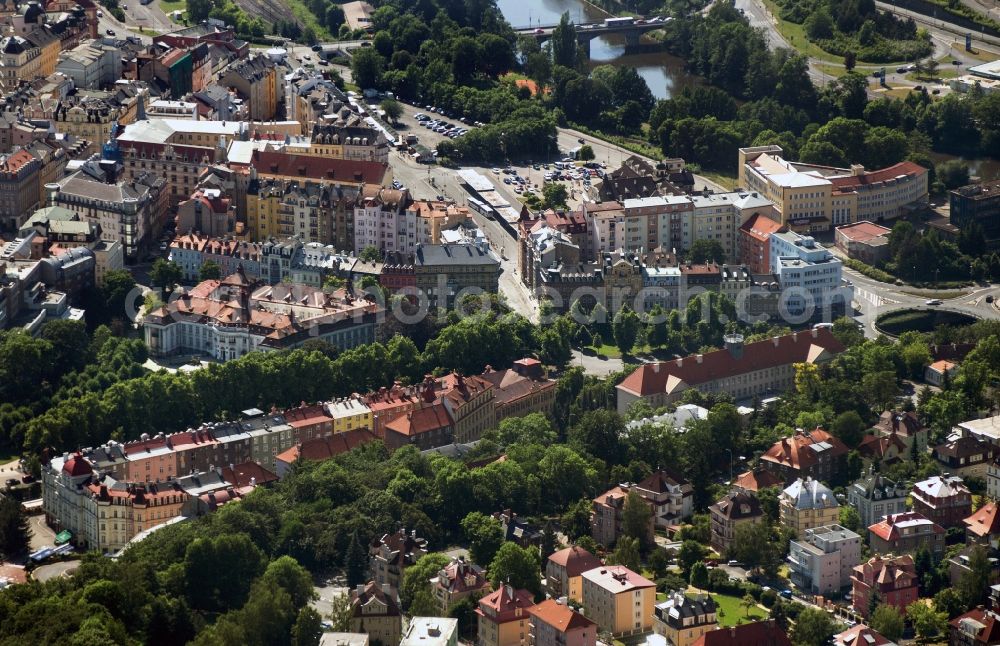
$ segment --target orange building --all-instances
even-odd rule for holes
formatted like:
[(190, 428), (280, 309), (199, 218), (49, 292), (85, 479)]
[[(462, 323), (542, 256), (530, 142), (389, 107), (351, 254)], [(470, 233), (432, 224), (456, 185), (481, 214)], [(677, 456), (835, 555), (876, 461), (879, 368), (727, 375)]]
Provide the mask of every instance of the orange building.
[(480, 599), (476, 612), (478, 620), (478, 643), (482, 646), (520, 646), (527, 643), (530, 627), (530, 616), (528, 609), (535, 605), (531, 593), (523, 589), (515, 589), (508, 585), (503, 585), (496, 591)]

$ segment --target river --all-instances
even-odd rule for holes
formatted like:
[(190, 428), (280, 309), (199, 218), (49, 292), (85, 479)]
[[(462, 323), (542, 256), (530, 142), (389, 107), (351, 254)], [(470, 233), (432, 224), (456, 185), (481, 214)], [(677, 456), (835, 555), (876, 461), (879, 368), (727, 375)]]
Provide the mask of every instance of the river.
[[(666, 99), (684, 86), (698, 83), (699, 79), (685, 72), (683, 60), (665, 53), (625, 55), (624, 36), (608, 36), (594, 39), (591, 43), (590, 62), (591, 67), (606, 64), (633, 66), (647, 84), (656, 99)], [(562, 14), (568, 11), (573, 22), (597, 21), (606, 17), (607, 13), (581, 0), (498, 0), (497, 5), (509, 23), (516, 28), (525, 28), (538, 25), (553, 25), (558, 23)]]

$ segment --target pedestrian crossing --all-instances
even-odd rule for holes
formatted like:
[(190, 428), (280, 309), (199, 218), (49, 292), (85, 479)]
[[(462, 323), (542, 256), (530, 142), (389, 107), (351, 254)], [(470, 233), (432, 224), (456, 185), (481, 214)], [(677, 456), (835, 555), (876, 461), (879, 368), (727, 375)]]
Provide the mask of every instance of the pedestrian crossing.
[(900, 301), (887, 298), (875, 292), (859, 287), (855, 287), (854, 291), (855, 295), (855, 299), (859, 304), (866, 303), (876, 308), (889, 304), (898, 304)]

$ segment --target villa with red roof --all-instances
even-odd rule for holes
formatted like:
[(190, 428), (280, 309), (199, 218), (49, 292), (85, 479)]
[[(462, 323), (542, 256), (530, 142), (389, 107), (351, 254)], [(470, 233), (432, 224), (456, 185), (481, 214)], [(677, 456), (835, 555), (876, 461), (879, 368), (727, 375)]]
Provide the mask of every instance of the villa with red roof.
[(827, 363), (845, 349), (828, 328), (815, 328), (810, 330), (764, 340), (744, 345), (741, 337), (727, 338), (727, 349), (692, 355), (680, 359), (641, 365), (617, 386), (617, 410), (623, 415), (636, 400), (643, 399), (656, 409), (679, 401), (685, 391), (692, 388), (704, 393), (725, 393), (738, 400), (787, 391), (794, 386), (794, 363)]
[(939, 387), (944, 385), (946, 379), (954, 378), (958, 371), (958, 364), (943, 358), (932, 363), (926, 367), (924, 375), (924, 380), (928, 383)]
[(476, 611), (478, 623), (478, 643), (491, 646), (520, 646), (527, 643), (527, 639), (530, 632), (530, 610), (534, 605), (533, 597), (529, 591), (522, 589), (515, 589), (509, 585), (502, 585), (498, 590), (479, 599)]
[(553, 599), (549, 599), (530, 608), (530, 643), (540, 646), (544, 644), (557, 644), (567, 646), (596, 646), (598, 627), (596, 623), (565, 605)]
[(760, 457), (762, 466), (787, 482), (800, 478), (811, 478), (828, 482), (835, 480), (843, 473), (849, 448), (837, 438), (820, 428), (809, 431), (797, 430), (793, 436), (783, 438), (777, 442)]
[(742, 473), (737, 476), (733, 484), (733, 488), (738, 488), (748, 492), (756, 492), (766, 488), (783, 486), (785, 482), (784, 478), (775, 475), (770, 471), (761, 467), (758, 467), (752, 470)]
[(883, 411), (874, 427), (875, 434), (882, 436), (896, 434), (910, 452), (912, 443), (916, 441), (918, 452), (923, 451), (927, 448), (930, 431), (919, 419), (915, 412), (909, 411)]
[(904, 612), (906, 607), (918, 598), (918, 579), (912, 556), (905, 554), (898, 557), (883, 557), (878, 555), (855, 567), (851, 576), (852, 592), (852, 604), (855, 611), (868, 618), (871, 605), (870, 600), (872, 594), (876, 594), (881, 602)]
[(576, 546), (571, 546), (553, 553), (547, 560), (545, 571), (545, 586), (548, 593), (553, 597), (565, 596), (569, 599), (578, 603), (583, 603), (581, 575), (585, 572), (601, 566), (603, 562), (584, 548)]
[(986, 610), (980, 606), (953, 619), (949, 623), (949, 646), (995, 646), (1000, 644), (1000, 617), (992, 610)]
[(880, 554), (896, 554), (915, 553), (920, 547), (925, 547), (939, 558), (944, 554), (946, 530), (918, 512), (913, 511), (887, 515), (878, 522), (869, 526), (869, 543), (873, 553)]
[(1000, 548), (1000, 506), (992, 501), (987, 503), (971, 515), (963, 520), (966, 529), (967, 543), (976, 544), (989, 548), (996, 549)]
[(465, 598), (472, 596), (480, 597), (490, 592), (492, 587), (483, 569), (478, 565), (468, 560), (463, 555), (454, 558), (430, 580), (432, 594), (438, 602), (441, 612), (441, 616), (447, 616), (451, 606)]

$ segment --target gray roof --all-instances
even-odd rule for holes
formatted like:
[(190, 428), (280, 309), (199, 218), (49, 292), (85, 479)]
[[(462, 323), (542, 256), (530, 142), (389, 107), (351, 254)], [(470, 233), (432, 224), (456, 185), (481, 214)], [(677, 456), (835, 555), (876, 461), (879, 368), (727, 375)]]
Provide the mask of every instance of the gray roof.
[(119, 183), (111, 184), (90, 179), (78, 172), (60, 182), (60, 193), (77, 196), (87, 199), (120, 204), (127, 199), (133, 199), (137, 200), (148, 194), (149, 188), (140, 184), (132, 183)]
[(809, 478), (804, 480), (799, 478), (783, 491), (783, 497), (794, 501), (796, 509), (823, 509), (839, 506), (833, 492), (819, 481)]
[(456, 244), (435, 244), (421, 245), (417, 248), (415, 256), (415, 266), (464, 265), (494, 265), (499, 267), (499, 261), (490, 253), (470, 244), (460, 243)]

